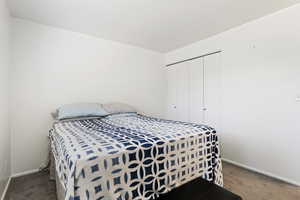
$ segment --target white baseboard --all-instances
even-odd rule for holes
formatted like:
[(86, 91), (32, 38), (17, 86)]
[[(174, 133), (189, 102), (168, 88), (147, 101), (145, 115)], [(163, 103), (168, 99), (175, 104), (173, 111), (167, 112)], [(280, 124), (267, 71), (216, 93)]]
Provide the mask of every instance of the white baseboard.
[(11, 176), (13, 178), (19, 177), (31, 174), (39, 172), (39, 169), (32, 169), (34, 170), (29, 170), (24, 172), (16, 173)]
[(222, 160), (229, 163), (240, 167), (248, 170), (253, 171), (257, 173), (265, 175), (282, 181), (296, 186), (300, 187), (300, 183), (296, 181), (291, 180), (286, 178), (281, 177), (268, 172), (257, 169), (240, 163), (224, 158), (222, 158)]
[(9, 177), (9, 178), (6, 185), (1, 197), (1, 200), (4, 200), (6, 194), (11, 181), (11, 177)]

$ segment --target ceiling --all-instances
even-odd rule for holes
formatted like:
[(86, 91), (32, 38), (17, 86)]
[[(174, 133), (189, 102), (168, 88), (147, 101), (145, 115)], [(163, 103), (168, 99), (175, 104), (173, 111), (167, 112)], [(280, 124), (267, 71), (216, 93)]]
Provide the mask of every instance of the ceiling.
[(161, 52), (167, 52), (181, 47), (224, 31), (247, 22), (300, 2), (300, 0), (155, 0), (49, 0), (8, 0), (11, 10), (12, 16), (48, 25), (88, 34), (106, 39), (117, 41)]

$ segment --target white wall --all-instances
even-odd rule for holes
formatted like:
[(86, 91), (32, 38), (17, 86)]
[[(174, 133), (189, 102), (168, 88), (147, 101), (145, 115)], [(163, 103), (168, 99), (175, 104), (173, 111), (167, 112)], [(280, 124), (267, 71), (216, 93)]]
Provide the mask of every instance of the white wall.
[(164, 55), (144, 49), (93, 37), (82, 34), (33, 23), (15, 18), (13, 22), (13, 65), (11, 71), (12, 97), (11, 101), (12, 107), (11, 123), (12, 135), (12, 173), (18, 173), (28, 170), (36, 169), (44, 163), (47, 155), (47, 137), (48, 131), (51, 127), (51, 121), (50, 112), (62, 104), (77, 102), (97, 102), (118, 101), (128, 103), (134, 106), (144, 113), (155, 116), (162, 116), (165, 102), (166, 84), (164, 69)]
[(223, 157), (258, 170), (272, 174), (300, 185), (300, 161), (299, 157), (300, 151), (300, 102), (296, 102), (296, 97), (300, 95), (300, 22), (300, 4), (223, 33), (169, 53), (165, 56), (167, 64), (218, 50), (223, 50), (222, 57), (222, 97), (223, 101), (221, 117), (222, 121), (221, 136)]
[(10, 63), (10, 18), (8, 9), (7, 9), (5, 0), (0, 0), (0, 199), (8, 179), (10, 175), (10, 141), (8, 113), (8, 70)]

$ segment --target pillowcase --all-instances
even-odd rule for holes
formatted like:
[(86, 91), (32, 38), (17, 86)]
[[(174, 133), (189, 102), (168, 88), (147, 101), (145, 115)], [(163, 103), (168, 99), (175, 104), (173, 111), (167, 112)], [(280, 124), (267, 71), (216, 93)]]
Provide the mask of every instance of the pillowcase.
[(136, 113), (137, 111), (136, 109), (129, 105), (122, 103), (114, 102), (116, 103), (111, 103), (103, 104), (103, 107), (106, 112), (110, 114), (123, 113)]
[(102, 104), (96, 103), (76, 103), (74, 104), (70, 104), (62, 106), (61, 107), (57, 109), (56, 113), (52, 113), (53, 118), (54, 117), (56, 117), (57, 120), (70, 119), (76, 118), (93, 117), (100, 117), (108, 115), (109, 113), (105, 111), (102, 107)]

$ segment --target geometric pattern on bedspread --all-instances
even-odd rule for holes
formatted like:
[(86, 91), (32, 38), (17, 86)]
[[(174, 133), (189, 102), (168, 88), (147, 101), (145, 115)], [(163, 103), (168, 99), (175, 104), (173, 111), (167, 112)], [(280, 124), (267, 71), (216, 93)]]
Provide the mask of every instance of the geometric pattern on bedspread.
[(58, 175), (65, 188), (66, 194), (66, 200), (136, 200), (145, 200), (152, 199), (198, 177), (202, 177), (219, 185), (223, 186), (222, 168), (219, 151), (218, 138), (214, 129), (203, 125), (179, 122), (148, 117), (136, 114), (118, 114), (99, 119), (80, 120), (56, 123), (50, 134), (52, 150), (55, 158)]

